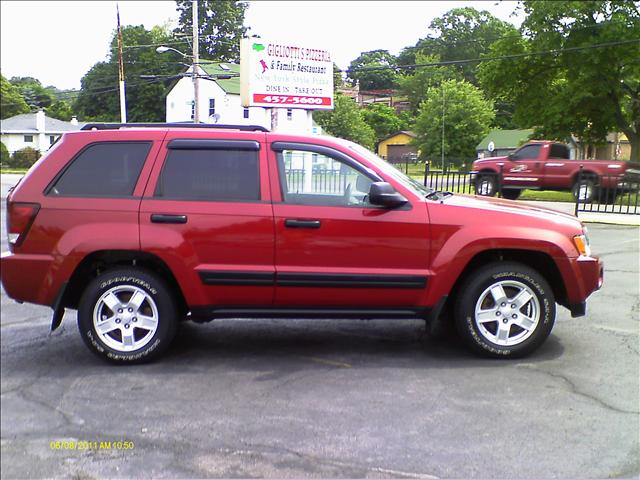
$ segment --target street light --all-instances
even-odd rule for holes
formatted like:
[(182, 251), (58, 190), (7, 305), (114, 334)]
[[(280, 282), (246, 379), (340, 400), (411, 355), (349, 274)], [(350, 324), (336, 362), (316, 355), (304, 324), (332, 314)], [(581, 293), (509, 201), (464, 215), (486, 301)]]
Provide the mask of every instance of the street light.
[(199, 74), (197, 70), (198, 66), (198, 62), (196, 57), (188, 55), (174, 48), (165, 46), (160, 46), (156, 48), (156, 52), (160, 54), (170, 51), (180, 54), (184, 58), (188, 59), (192, 61), (192, 74), (194, 89), (194, 123), (199, 123), (199, 81), (198, 83)]
[(165, 46), (160, 46), (156, 48), (156, 52), (159, 53), (164, 53), (168, 51), (172, 51), (177, 53), (184, 57), (185, 58), (190, 58), (192, 57), (186, 54), (185, 54), (174, 48)]

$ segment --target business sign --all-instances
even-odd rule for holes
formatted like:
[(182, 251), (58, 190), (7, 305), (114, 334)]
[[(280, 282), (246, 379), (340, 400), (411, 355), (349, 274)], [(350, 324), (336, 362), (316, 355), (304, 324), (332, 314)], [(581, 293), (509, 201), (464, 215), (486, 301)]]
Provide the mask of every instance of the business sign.
[(333, 109), (333, 64), (330, 53), (326, 50), (287, 42), (274, 42), (264, 39), (250, 38), (241, 40), (241, 100), (244, 107), (254, 106), (311, 109)]

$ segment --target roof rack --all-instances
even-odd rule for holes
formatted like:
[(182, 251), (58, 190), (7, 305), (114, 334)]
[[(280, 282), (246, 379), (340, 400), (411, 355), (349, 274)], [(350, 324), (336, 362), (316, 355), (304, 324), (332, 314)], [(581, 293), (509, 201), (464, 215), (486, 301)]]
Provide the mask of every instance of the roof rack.
[(177, 128), (214, 129), (222, 129), (246, 131), (252, 131), (267, 132), (271, 131), (261, 125), (235, 125), (221, 124), (191, 123), (183, 123), (175, 122), (173, 123), (89, 123), (83, 126), (80, 130), (112, 130), (124, 128), (164, 128), (168, 127)]

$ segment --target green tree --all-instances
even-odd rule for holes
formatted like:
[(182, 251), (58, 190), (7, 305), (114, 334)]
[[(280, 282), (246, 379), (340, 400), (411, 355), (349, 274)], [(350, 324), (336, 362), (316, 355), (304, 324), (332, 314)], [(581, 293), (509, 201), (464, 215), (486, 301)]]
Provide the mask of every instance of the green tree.
[[(358, 57), (351, 62), (347, 71), (348, 76), (354, 86), (358, 81), (361, 90), (373, 90), (390, 89), (395, 88), (396, 84), (397, 75), (394, 69), (396, 62), (396, 58), (386, 50), (373, 50), (375, 51), (364, 52)], [(380, 70), (361, 70), (359, 69), (380, 68)]]
[[(515, 119), (524, 126), (537, 126), (535, 136), (563, 140), (573, 134), (589, 145), (603, 142), (610, 131), (622, 131), (631, 142), (631, 160), (640, 160), (640, 41), (640, 13), (637, 2), (601, 1), (577, 2), (542, 2), (524, 1), (523, 5), (526, 18), (521, 29), (526, 36), (515, 40), (502, 40), (493, 44), (489, 56), (499, 56), (580, 48), (559, 53), (537, 54), (518, 59), (496, 60), (484, 63), (479, 67), (479, 77), (485, 91), (498, 101), (512, 100), (515, 104)], [(596, 47), (591, 46), (630, 40), (634, 42), (618, 46)]]
[(374, 130), (365, 122), (361, 111), (355, 102), (350, 98), (340, 94), (336, 94), (334, 102), (334, 110), (315, 111), (313, 115), (314, 119), (328, 134), (349, 140), (364, 146), (370, 149), (374, 148), (376, 138)]
[[(163, 122), (166, 118), (165, 98), (172, 78), (186, 68), (168, 53), (162, 54), (156, 53), (155, 48), (147, 46), (173, 42), (174, 38), (166, 29), (157, 26), (148, 31), (142, 26), (126, 26), (122, 28), (124, 69), (125, 73), (127, 109), (127, 120), (131, 122)], [(81, 88), (74, 107), (82, 121), (118, 121), (120, 117), (119, 95), (117, 37), (115, 31), (111, 43), (110, 57), (106, 61), (95, 64), (81, 80)], [(141, 79), (141, 75), (157, 77), (150, 79)]]
[(26, 147), (17, 151), (13, 154), (9, 162), (9, 166), (15, 168), (30, 168), (40, 157), (40, 153), (35, 149), (31, 147)]
[[(240, 41), (249, 29), (243, 25), (245, 13), (248, 6), (246, 2), (226, 0), (198, 0), (199, 54), (217, 60), (238, 63), (240, 58)], [(175, 32), (179, 34), (192, 36), (192, 0), (176, 0), (179, 17), (179, 26)]]
[(339, 88), (343, 88), (345, 83), (343, 79), (342, 72), (338, 66), (334, 63), (333, 64), (333, 70), (334, 92)]
[[(442, 61), (449, 61), (475, 59), (486, 53), (493, 42), (500, 38), (519, 37), (518, 31), (514, 26), (495, 17), (487, 11), (479, 11), (471, 7), (464, 7), (451, 9), (441, 17), (435, 19), (429, 24), (430, 35), (418, 41), (414, 47), (405, 48), (398, 57), (398, 63), (402, 65), (421, 63), (417, 57), (417, 53), (436, 56)], [(476, 63), (470, 63), (456, 66), (464, 79), (477, 86), (476, 71)]]
[(40, 81), (32, 77), (12, 77), (10, 80), (11, 84), (15, 86), (23, 97), (28, 105), (32, 110), (44, 109), (50, 106), (55, 100), (53, 93), (42, 85)]
[(7, 148), (3, 142), (0, 142), (0, 165), (4, 167), (4, 166), (8, 166), (10, 161), (10, 156), (9, 152)]
[(27, 104), (17, 88), (10, 83), (4, 76), (0, 75), (0, 118), (5, 119), (20, 114), (29, 112), (29, 108)]
[(54, 102), (50, 107), (46, 109), (46, 115), (50, 117), (65, 121), (70, 121), (73, 115), (73, 111), (70, 103), (63, 100), (59, 100)]
[(422, 159), (440, 158), (442, 154), (443, 119), (444, 114), (444, 154), (445, 158), (461, 159), (474, 158), (476, 154), (475, 147), (488, 132), (495, 113), (492, 102), (485, 99), (480, 89), (465, 81), (455, 80), (444, 81), (439, 87), (433, 87), (428, 90), (426, 100), (421, 104), (416, 122), (413, 129), (417, 136), (415, 143), (419, 147)]
[(374, 103), (361, 110), (364, 121), (374, 130), (376, 137), (376, 143), (389, 135), (399, 131), (407, 129), (408, 125), (405, 120), (398, 116), (393, 108), (383, 103)]
[[(486, 11), (479, 11), (470, 7), (452, 9), (439, 18), (434, 19), (429, 26), (430, 35), (418, 41), (415, 46), (405, 48), (398, 57), (398, 65), (410, 65), (427, 63), (478, 59), (487, 53), (494, 42), (500, 39), (507, 40), (518, 40), (519, 32), (514, 26), (495, 17)], [(408, 94), (414, 112), (416, 111), (427, 89), (446, 79), (463, 79), (477, 86), (479, 85), (477, 77), (477, 62), (437, 68), (432, 67), (415, 69), (412, 74), (410, 70), (400, 82), (400, 88)], [(513, 116), (514, 104), (506, 98), (496, 102), (496, 116), (492, 126), (500, 128), (520, 128)]]
[[(425, 100), (428, 89), (439, 86), (443, 81), (453, 79), (461, 79), (461, 73), (453, 67), (449, 66), (438, 67), (434, 66), (432, 67), (422, 67), (407, 71), (400, 77), (398, 82), (401, 92), (406, 95), (413, 112), (417, 112), (421, 103)], [(416, 64), (426, 64), (437, 63), (440, 61), (439, 57), (418, 52), (415, 56)]]

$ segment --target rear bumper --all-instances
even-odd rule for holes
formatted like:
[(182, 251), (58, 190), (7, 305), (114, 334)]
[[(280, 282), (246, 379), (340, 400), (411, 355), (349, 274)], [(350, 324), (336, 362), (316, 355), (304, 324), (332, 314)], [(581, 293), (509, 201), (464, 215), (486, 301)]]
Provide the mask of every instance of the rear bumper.
[(51, 306), (59, 289), (54, 284), (54, 279), (52, 273), (53, 257), (49, 255), (31, 254), (18, 254), (4, 251), (0, 257), (0, 274), (2, 284), (8, 296), (17, 301)]

